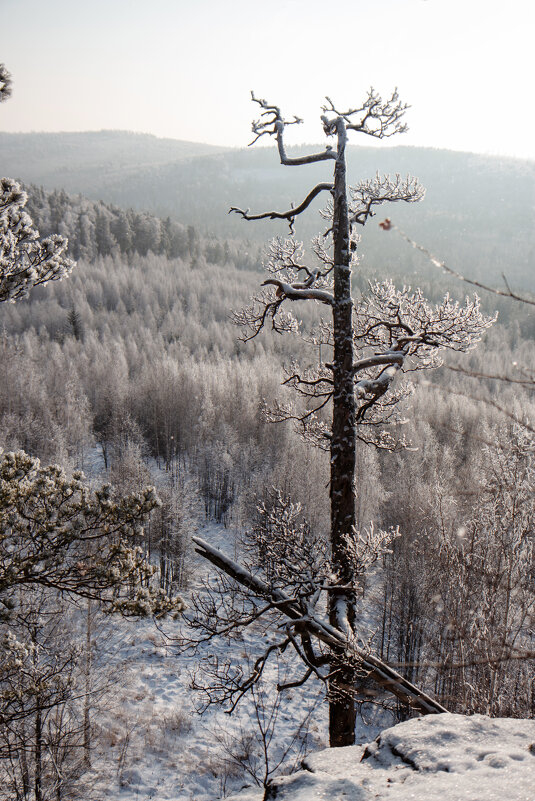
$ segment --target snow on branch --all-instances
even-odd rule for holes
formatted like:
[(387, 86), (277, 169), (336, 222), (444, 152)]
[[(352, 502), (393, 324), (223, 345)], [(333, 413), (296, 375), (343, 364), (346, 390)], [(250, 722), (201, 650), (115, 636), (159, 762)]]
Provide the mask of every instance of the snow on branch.
[(98, 600), (110, 610), (133, 616), (176, 614), (185, 607), (181, 598), (171, 599), (149, 582), (154, 571), (139, 547), (135, 544), (150, 513), (160, 502), (153, 487), (147, 487), (139, 494), (124, 496), (116, 494), (109, 483), (94, 491), (85, 484), (83, 474), (77, 470), (70, 479), (58, 465), (41, 466), (39, 460), (21, 451), (0, 454), (0, 607), (10, 608), (17, 592), (32, 586), (54, 588), (62, 593)]
[[(344, 120), (346, 130), (353, 130), (377, 138), (384, 138), (408, 131), (407, 124), (400, 122), (410, 105), (400, 102), (397, 87), (389, 98), (385, 102), (372, 86), (368, 91), (366, 99), (360, 107), (351, 109), (343, 112), (338, 110), (330, 98), (326, 97), (327, 104), (322, 107), (324, 114), (321, 118), (327, 135), (334, 135), (336, 131), (336, 118), (340, 118)], [(334, 113), (335, 117), (326, 116)]]
[(67, 239), (56, 234), (39, 241), (39, 233), (33, 226), (32, 218), (23, 210), (27, 200), (27, 196), (18, 183), (9, 178), (0, 178), (0, 301), (15, 301), (25, 295), (31, 287), (44, 284), (52, 280), (59, 280), (70, 273), (76, 263), (65, 256), (68, 244)]
[(287, 156), (284, 144), (283, 135), (285, 126), (292, 124), (300, 124), (303, 120), (295, 116), (290, 120), (283, 119), (280, 108), (267, 102), (266, 100), (258, 98), (251, 91), (251, 99), (260, 106), (262, 110), (260, 119), (252, 122), (252, 130), (255, 135), (251, 145), (264, 135), (276, 136), (280, 160), (283, 165), (290, 166), (299, 166), (325, 160), (334, 160), (337, 156), (335, 151), (329, 146), (322, 152), (301, 157), (292, 158)]
[(304, 285), (293, 285), (276, 278), (271, 278), (263, 282), (262, 286), (272, 285), (277, 287), (277, 295), (292, 301), (303, 299), (314, 300), (330, 305), (332, 305), (334, 301), (333, 295), (325, 291)]
[[(357, 660), (360, 670), (382, 689), (391, 692), (404, 703), (424, 714), (442, 713), (447, 711), (443, 706), (404, 678), (384, 662), (358, 646), (354, 637), (348, 637), (346, 633), (328, 623), (314, 611), (306, 598), (301, 602), (298, 596), (290, 596), (282, 589), (272, 586), (201, 538), (193, 537), (196, 552), (209, 561), (240, 585), (246, 588), (247, 593), (268, 602), (282, 613), (288, 620), (289, 632), (304, 632), (335, 651), (342, 649), (348, 658)], [(256, 680), (258, 671), (265, 665), (267, 657), (272, 650), (286, 648), (286, 640), (272, 644), (255, 663), (255, 669), (252, 681)], [(241, 686), (237, 686), (236, 691), (243, 694)]]
[(381, 205), (387, 202), (419, 202), (425, 197), (425, 188), (419, 183), (418, 179), (409, 175), (403, 179), (399, 173), (393, 177), (388, 175), (381, 176), (378, 172), (375, 177), (361, 181), (355, 186), (349, 188), (350, 201), (349, 206), (350, 222), (364, 225), (369, 217), (374, 216), (373, 207)]
[(429, 304), (420, 289), (413, 290), (406, 286), (398, 290), (391, 280), (370, 283), (368, 292), (355, 311), (355, 340), (369, 346), (395, 346), (396, 350), (406, 346), (408, 356), (443, 348), (463, 352), (472, 349), (480, 339), (482, 334), (495, 322), (496, 316), (488, 317), (481, 313), (478, 295), (471, 299), (467, 297), (463, 306), (446, 294), (441, 304)]
[(241, 310), (233, 312), (231, 319), (235, 324), (248, 329), (248, 334), (241, 339), (247, 341), (257, 336), (270, 319), (272, 329), (278, 333), (290, 332), (297, 333), (299, 328), (297, 321), (291, 314), (281, 307), (285, 301), (312, 300), (332, 307), (333, 301), (331, 272), (333, 266), (328, 263), (320, 267), (309, 267), (304, 262), (304, 252), (302, 243), (292, 238), (275, 238), (268, 244), (267, 259), (263, 266), (271, 276), (261, 284), (265, 289), (253, 299), (253, 304)]
[(10, 97), (12, 92), (11, 87), (11, 75), (3, 63), (0, 66), (0, 102), (4, 102)]

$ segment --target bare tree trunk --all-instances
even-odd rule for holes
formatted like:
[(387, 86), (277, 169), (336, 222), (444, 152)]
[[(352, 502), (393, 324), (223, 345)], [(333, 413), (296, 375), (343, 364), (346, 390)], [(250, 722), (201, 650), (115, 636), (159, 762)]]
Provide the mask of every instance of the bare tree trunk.
[[(347, 587), (354, 579), (347, 554), (347, 539), (356, 524), (356, 494), (355, 473), (356, 455), (355, 406), (353, 369), (353, 339), (350, 255), (346, 178), (345, 148), (347, 136), (344, 122), (338, 119), (338, 155), (335, 165), (333, 197), (334, 280), (333, 329), (334, 333), (333, 390), (330, 491), (331, 507), (331, 545), (332, 557), (339, 583)], [(347, 688), (354, 688), (357, 678), (355, 668), (350, 664), (343, 664), (344, 656), (342, 648), (335, 656), (339, 657), (338, 668), (330, 682), (329, 719), (330, 746), (343, 746), (353, 744), (356, 715), (354, 700)], [(354, 593), (346, 589), (340, 591), (335, 588), (329, 592), (329, 623), (342, 630), (354, 624)]]
[(34, 793), (35, 801), (42, 801), (42, 746), (43, 742), (42, 731), (42, 711), (40, 705), (40, 697), (36, 696), (36, 706), (34, 734), (35, 738), (34, 749)]
[(91, 600), (87, 599), (87, 604), (86, 627), (86, 647), (84, 677), (84, 704), (83, 739), (84, 767), (88, 770), (91, 766), (91, 759), (90, 755), (91, 747), (90, 697), (91, 689), (91, 679), (92, 657), (91, 653), (92, 645), (92, 617)]

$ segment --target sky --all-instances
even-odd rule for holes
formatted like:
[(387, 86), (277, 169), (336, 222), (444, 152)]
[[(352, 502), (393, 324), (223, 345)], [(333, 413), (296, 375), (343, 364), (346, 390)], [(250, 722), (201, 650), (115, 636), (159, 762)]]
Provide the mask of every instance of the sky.
[(242, 148), (251, 141), (250, 124), (257, 110), (250, 100), (250, 91), (279, 105), (286, 114), (304, 117), (305, 124), (288, 129), (288, 143), (323, 142), (319, 116), (325, 95), (329, 95), (339, 107), (357, 107), (371, 85), (384, 96), (397, 86), (402, 99), (412, 105), (406, 116), (410, 131), (388, 144), (417, 145), (535, 159), (535, 122), (533, 48), (535, 33), (535, 3), (529, 0), (277, 0), (11, 0), (0, 0), (0, 59), (13, 75), (13, 98), (0, 106), (0, 131), (76, 131), (110, 129), (131, 130), (166, 137)]

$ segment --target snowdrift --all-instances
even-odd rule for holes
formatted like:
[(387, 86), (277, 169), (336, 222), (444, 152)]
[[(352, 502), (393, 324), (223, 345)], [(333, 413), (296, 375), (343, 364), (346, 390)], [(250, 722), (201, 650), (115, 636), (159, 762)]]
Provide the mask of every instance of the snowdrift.
[[(535, 720), (492, 719), (482, 715), (466, 716), (447, 713), (409, 720), (383, 731), (372, 744), (324, 750), (309, 756), (298, 773), (273, 780), (263, 799), (280, 801), (307, 801), (323, 799), (330, 801), (370, 801), (374, 799), (389, 799), (393, 801), (519, 801), (535, 801)], [(236, 801), (248, 797), (244, 794), (235, 796)]]

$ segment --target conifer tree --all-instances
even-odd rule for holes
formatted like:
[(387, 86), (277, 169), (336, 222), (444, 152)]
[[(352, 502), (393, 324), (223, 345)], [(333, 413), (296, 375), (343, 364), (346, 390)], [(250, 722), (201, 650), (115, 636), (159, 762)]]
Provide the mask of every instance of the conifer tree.
[[(371, 88), (361, 106), (341, 112), (328, 97), (320, 115), (324, 133), (337, 142), (317, 153), (292, 157), (285, 151), (286, 126), (301, 123), (300, 117), (285, 118), (279, 107), (251, 94), (261, 111), (260, 119), (253, 123), (254, 143), (264, 136), (274, 137), (282, 165), (297, 167), (326, 161), (334, 165), (334, 179), (316, 184), (302, 201), (285, 211), (272, 210), (254, 214), (236, 207), (230, 209), (246, 220), (278, 219), (289, 224), (291, 237), (272, 240), (265, 267), (269, 275), (251, 306), (235, 314), (235, 321), (246, 328), (245, 341), (257, 337), (267, 324), (279, 333), (300, 333), (300, 326), (287, 307), (299, 301), (313, 301), (328, 313), (308, 340), (321, 346), (329, 361), (303, 369), (295, 364), (284, 382), (295, 390), (299, 402), (280, 405), (269, 413), (272, 420), (294, 420), (304, 437), (330, 452), (330, 501), (331, 505), (330, 558), (333, 581), (319, 580), (317, 590), (326, 592), (330, 627), (345, 636), (346, 645), (330, 644), (329, 670), (324, 674), (328, 684), (331, 746), (353, 744), (356, 715), (353, 695), (362, 673), (362, 665), (348, 654), (359, 642), (357, 611), (359, 583), (358, 542), (367, 539), (357, 530), (356, 503), (358, 489), (356, 471), (356, 443), (358, 439), (380, 448), (397, 449), (405, 444), (390, 425), (400, 421), (399, 403), (411, 390), (400, 378), (405, 371), (439, 366), (439, 350), (467, 351), (493, 321), (481, 314), (477, 297), (461, 306), (446, 296), (440, 305), (429, 304), (419, 290), (397, 289), (391, 281), (370, 283), (368, 292), (355, 304), (350, 279), (357, 266), (358, 229), (374, 217), (376, 208), (384, 203), (420, 201), (425, 192), (415, 177), (377, 175), (348, 187), (346, 176), (346, 145), (350, 134), (361, 134), (381, 139), (406, 131), (403, 119), (407, 106), (400, 101), (396, 90), (386, 102)], [(314, 238), (310, 255), (294, 237), (294, 223), (319, 195), (329, 197), (322, 215), (327, 221), (327, 232)], [(308, 667), (325, 665), (324, 657), (316, 657), (303, 645)], [(386, 547), (388, 536), (376, 538), (377, 548)], [(210, 559), (210, 553), (202, 544), (199, 551)], [(228, 570), (239, 582), (239, 571)], [(331, 408), (330, 422), (323, 410)], [(223, 566), (219, 555), (212, 561)]]

